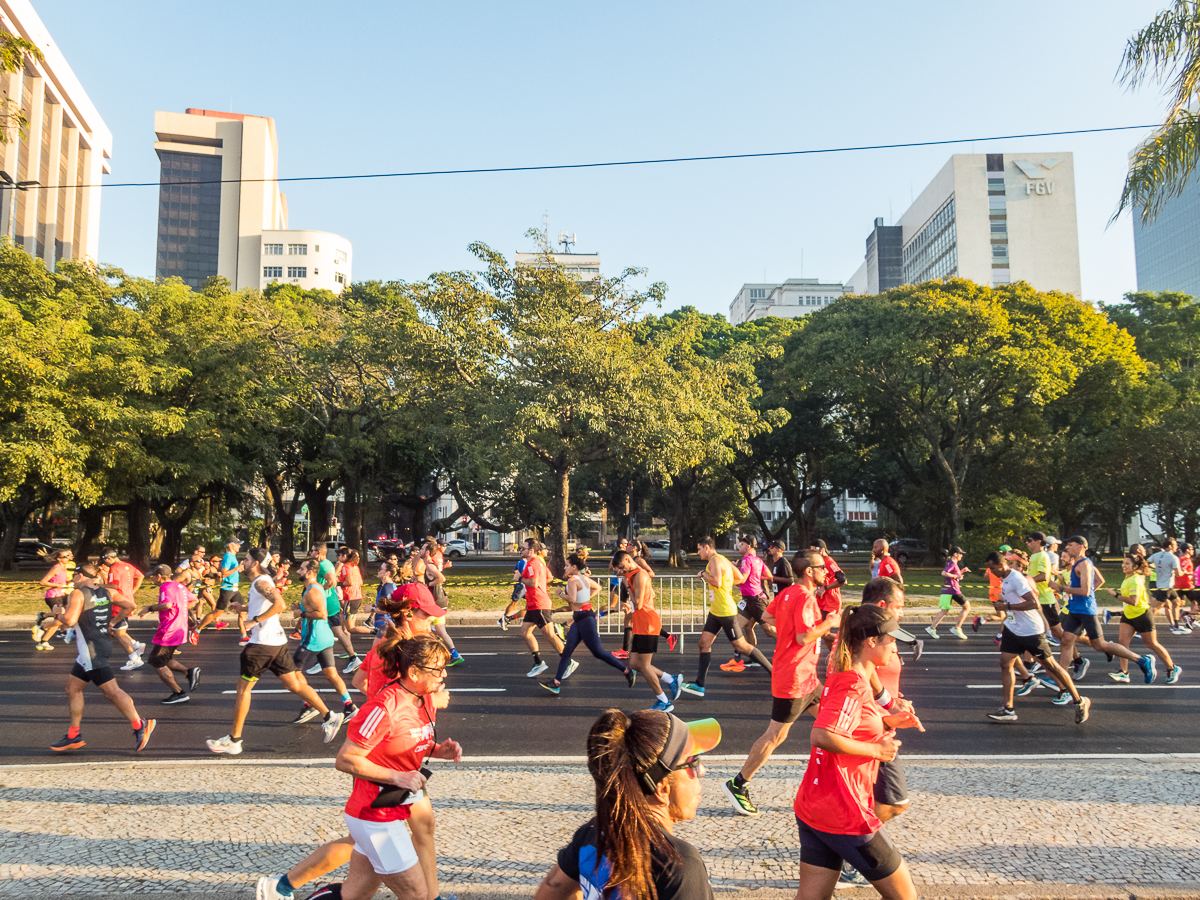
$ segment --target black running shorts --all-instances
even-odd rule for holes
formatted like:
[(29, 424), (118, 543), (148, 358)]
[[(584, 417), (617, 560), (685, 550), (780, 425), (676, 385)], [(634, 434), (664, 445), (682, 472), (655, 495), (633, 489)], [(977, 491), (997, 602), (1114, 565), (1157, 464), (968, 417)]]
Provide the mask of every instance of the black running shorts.
[(180, 645), (170, 646), (165, 646), (153, 643), (151, 652), (147, 660), (148, 663), (151, 667), (156, 669), (165, 667), (180, 649)]
[(846, 835), (821, 832), (812, 828), (797, 817), (801, 851), (801, 862), (816, 867), (831, 870), (841, 870), (843, 861), (855, 868), (869, 881), (876, 882), (887, 878), (896, 872), (903, 860), (900, 854), (882, 830), (864, 835)]
[(552, 614), (550, 610), (546, 609), (527, 609), (523, 619), (523, 623), (532, 623), (538, 628), (551, 624), (552, 620)]
[(909, 804), (909, 800), (905, 775), (901, 762), (897, 758), (890, 761), (880, 761), (877, 776), (874, 787), (874, 799), (877, 804), (892, 806), (904, 806)]
[(115, 679), (114, 671), (107, 664), (86, 671), (78, 662), (74, 662), (71, 672), (71, 676), (81, 681), (88, 682), (99, 686)]
[(1089, 639), (1102, 639), (1102, 631), (1099, 616), (1095, 615), (1067, 612), (1061, 616), (1061, 624), (1064, 631), (1078, 636), (1085, 633)]
[(1037, 659), (1044, 660), (1051, 656), (1050, 647), (1045, 634), (1041, 634), (1025, 636), (1015, 634), (1006, 627), (1001, 632), (1000, 652), (1019, 656), (1027, 652)]
[(1060, 616), (1060, 612), (1057, 603), (1053, 603), (1046, 604), (1039, 604), (1048, 624), (1052, 627), (1059, 625), (1061, 621)]
[(1152, 591), (1152, 596), (1155, 602), (1161, 604), (1178, 599), (1178, 593), (1173, 589), (1156, 589)]
[(647, 635), (633, 634), (630, 647), (630, 653), (641, 654), (652, 654), (657, 651), (660, 634)]
[(1155, 625), (1149, 612), (1145, 612), (1131, 619), (1122, 614), (1120, 621), (1122, 624), (1131, 626), (1137, 634), (1155, 633)]
[(738, 614), (743, 618), (747, 620), (761, 623), (768, 604), (766, 599), (760, 595), (755, 597), (747, 596), (743, 595), (737, 606)]
[(235, 589), (228, 590), (224, 589), (219, 591), (216, 606), (216, 610), (221, 611), (228, 609), (231, 603), (235, 601), (242, 602), (243, 600), (241, 593)]
[(719, 617), (709, 613), (704, 624), (703, 633), (718, 634), (723, 630), (730, 641), (741, 640), (744, 636), (743, 630), (737, 622), (737, 616)]
[(292, 655), (292, 659), (298, 670), (304, 672), (314, 664), (319, 663), (322, 669), (331, 668), (336, 668), (336, 663), (333, 648), (336, 644), (319, 651), (315, 651), (302, 646), (296, 648)]
[(257, 681), (266, 670), (279, 677), (298, 671), (286, 645), (268, 645), (249, 643), (242, 649), (240, 656), (240, 674), (243, 679), (249, 681)]
[(808, 708), (818, 706), (820, 699), (822, 688), (819, 684), (812, 692), (797, 698), (786, 698), (772, 697), (771, 721), (789, 725), (795, 722)]

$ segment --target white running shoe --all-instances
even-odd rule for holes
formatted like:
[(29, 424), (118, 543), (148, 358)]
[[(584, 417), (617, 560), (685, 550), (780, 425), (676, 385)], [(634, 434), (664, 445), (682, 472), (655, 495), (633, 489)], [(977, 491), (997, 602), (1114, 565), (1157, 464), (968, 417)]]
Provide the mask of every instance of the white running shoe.
[(131, 671), (143, 666), (144, 662), (139, 655), (134, 655), (130, 656), (126, 664), (121, 667), (121, 671)]
[(343, 670), (343, 674), (351, 674), (360, 668), (362, 664), (362, 658), (357, 656), (351, 660), (347, 666)]
[(344, 713), (331, 711), (322, 723), (322, 729), (324, 736), (324, 742), (329, 743), (333, 740), (345, 719)]
[(144, 643), (133, 641), (132, 645), (133, 643), (134, 653), (130, 655), (142, 656), (141, 655), (147, 646)]
[(231, 755), (237, 755), (241, 753), (243, 749), (241, 740), (234, 741), (229, 734), (219, 739), (213, 740), (212, 739), (206, 740), (206, 744), (209, 750), (215, 753)]
[(572, 673), (578, 669), (579, 665), (578, 661), (574, 660), (571, 660), (563, 676), (563, 680), (569, 678)]
[(256, 900), (293, 900), (294, 894), (284, 894), (278, 891), (278, 887), (281, 876), (261, 876), (256, 883)]
[(532, 678), (536, 677), (547, 670), (547, 665), (544, 661), (537, 664), (527, 673), (527, 677)]
[(64, 643), (72, 643), (75, 639), (75, 627), (68, 627), (65, 631), (63, 635)]
[(321, 672), (322, 668), (319, 662), (305, 670), (307, 675), (315, 675)]

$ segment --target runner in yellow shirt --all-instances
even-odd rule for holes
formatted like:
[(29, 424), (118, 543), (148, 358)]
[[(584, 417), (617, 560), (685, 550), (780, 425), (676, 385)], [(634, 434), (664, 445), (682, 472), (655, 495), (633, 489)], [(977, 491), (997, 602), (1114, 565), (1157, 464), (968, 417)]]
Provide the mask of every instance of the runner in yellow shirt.
[[(1177, 683), (1183, 669), (1174, 663), (1168, 652), (1157, 640), (1153, 619), (1149, 612), (1149, 598), (1145, 579), (1153, 570), (1148, 561), (1141, 554), (1130, 552), (1122, 561), (1122, 571), (1125, 577), (1119, 591), (1107, 590), (1124, 603), (1120, 620), (1118, 642), (1128, 649), (1135, 633), (1141, 637), (1143, 644), (1159, 658), (1167, 669), (1166, 684)], [(1129, 683), (1128, 661), (1120, 658), (1120, 671), (1108, 673), (1113, 680), (1122, 683)], [(1111, 616), (1106, 611), (1106, 620)]]

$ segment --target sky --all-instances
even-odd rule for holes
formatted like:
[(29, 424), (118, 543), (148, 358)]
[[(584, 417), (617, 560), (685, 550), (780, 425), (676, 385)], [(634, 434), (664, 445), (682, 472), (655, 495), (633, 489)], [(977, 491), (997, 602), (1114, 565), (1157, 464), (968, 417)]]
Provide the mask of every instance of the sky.
[[(1154, 86), (1130, 93), (1115, 78), (1125, 42), (1166, 0), (976, 3), (950, 2), (622, 2), (579, 5), (533, 2), (292, 2), (209, 0), (204, 4), (135, 0), (33, 0), (35, 8), (115, 136), (110, 182), (157, 181), (153, 111), (199, 107), (274, 117), (282, 177), (585, 162), (856, 146), (1151, 124), (1162, 118), (1166, 100)], [(437, 271), (482, 268), (466, 248), (479, 240), (507, 255), (534, 248), (525, 232), (546, 222), (552, 239), (562, 230), (577, 234), (576, 252), (600, 252), (606, 275), (631, 266), (649, 270), (634, 286), (666, 282), (665, 311), (687, 305), (722, 314), (743, 283), (806, 277), (841, 283), (857, 269), (875, 216), (893, 222), (954, 152), (1073, 152), (1084, 300), (1114, 302), (1137, 287), (1129, 213), (1111, 224), (1129, 153), (1145, 132), (1127, 132), (775, 158), (563, 171), (286, 184), (290, 227), (339, 232), (354, 243), (353, 278), (418, 281)], [(100, 259), (135, 275), (154, 277), (157, 188), (113, 188), (102, 197)]]

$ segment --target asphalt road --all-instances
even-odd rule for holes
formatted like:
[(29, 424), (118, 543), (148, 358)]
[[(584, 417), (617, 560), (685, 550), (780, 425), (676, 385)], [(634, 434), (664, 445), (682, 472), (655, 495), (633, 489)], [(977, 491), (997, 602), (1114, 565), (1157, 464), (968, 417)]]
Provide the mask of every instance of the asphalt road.
[[(964, 642), (948, 637), (928, 642), (920, 663), (907, 665), (902, 685), (928, 730), (902, 732), (905, 755), (954, 755), (1200, 752), (1200, 636), (1174, 636), (1160, 629), (1160, 639), (1185, 671), (1179, 685), (1152, 684), (1115, 685), (1105, 674), (1112, 668), (1100, 655), (1085, 650), (1093, 665), (1079, 688), (1094, 701), (1090, 721), (1075, 727), (1072, 707), (1052, 706), (1047, 689), (1017, 700), (1018, 723), (996, 724), (984, 717), (999, 705), (998, 657), (990, 629)], [(551, 757), (583, 755), (586, 732), (600, 709), (614, 705), (632, 712), (653, 702), (642, 683), (630, 691), (619, 676), (580, 647), (575, 657), (582, 663), (556, 698), (524, 675), (532, 665), (516, 631), (463, 627), (454, 635), (467, 663), (450, 671), (451, 705), (438, 716), (438, 737), (454, 737), (474, 757)], [(47, 748), (66, 731), (67, 712), (63, 689), (75, 650), (59, 641), (52, 652), (36, 652), (27, 631), (4, 631), (0, 637), (0, 756), (7, 764), (79, 760), (128, 760), (134, 757), (129, 727), (94, 687), (87, 688), (83, 728), (87, 749), (58, 755)], [(200, 647), (188, 646), (181, 659), (202, 666), (202, 681), (188, 704), (160, 706), (168, 692), (148, 666), (118, 678), (143, 715), (158, 718), (158, 727), (143, 757), (166, 759), (210, 758), (203, 739), (228, 734), (239, 654), (235, 629), (203, 634)], [(729, 658), (728, 646), (719, 638), (704, 700), (682, 696), (675, 709), (685, 719), (715, 716), (725, 731), (718, 753), (743, 754), (766, 727), (770, 712), (769, 677), (754, 667), (739, 675), (725, 675), (716, 666)], [(311, 758), (335, 755), (340, 739), (325, 746), (316, 725), (291, 726), (298, 702), (267, 675), (256, 693), (245, 732), (245, 751), (240, 758)], [(686, 653), (659, 653), (655, 662), (692, 680), (696, 671), (695, 641), (689, 639)], [(796, 727), (779, 753), (808, 754), (806, 718)], [(134, 635), (148, 642), (154, 630), (149, 622), (134, 622)], [(310, 682), (328, 688), (318, 675)]]

